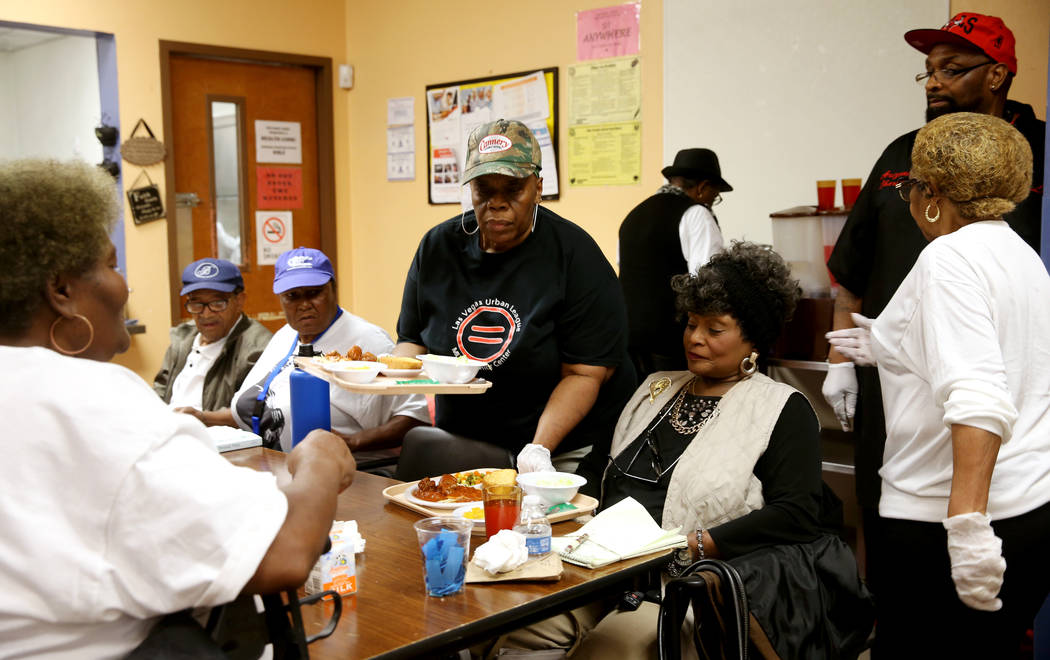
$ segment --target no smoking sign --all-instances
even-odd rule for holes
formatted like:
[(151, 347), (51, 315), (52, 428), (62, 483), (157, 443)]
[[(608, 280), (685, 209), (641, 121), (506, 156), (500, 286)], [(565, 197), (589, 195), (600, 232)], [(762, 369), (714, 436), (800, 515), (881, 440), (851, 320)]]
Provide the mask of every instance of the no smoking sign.
[(256, 211), (256, 229), (257, 265), (274, 265), (280, 254), (292, 248), (293, 244), (292, 227), (292, 211)]

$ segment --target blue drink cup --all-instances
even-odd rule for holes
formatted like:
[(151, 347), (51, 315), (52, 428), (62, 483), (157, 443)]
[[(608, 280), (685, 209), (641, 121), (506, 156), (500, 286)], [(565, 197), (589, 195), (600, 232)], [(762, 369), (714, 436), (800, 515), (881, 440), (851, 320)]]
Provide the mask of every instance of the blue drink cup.
[(470, 540), (474, 522), (461, 519), (442, 517), (433, 517), (414, 522), (423, 562), (423, 574), (427, 595), (441, 597), (458, 593), (463, 589), (467, 562), (469, 558)]

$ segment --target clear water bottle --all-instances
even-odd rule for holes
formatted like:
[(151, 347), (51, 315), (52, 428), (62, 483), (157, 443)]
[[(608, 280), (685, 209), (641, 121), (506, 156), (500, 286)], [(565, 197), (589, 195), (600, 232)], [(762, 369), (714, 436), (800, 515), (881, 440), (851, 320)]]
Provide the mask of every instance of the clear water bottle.
[(551, 549), (551, 540), (552, 530), (545, 513), (546, 508), (539, 496), (533, 495), (527, 495), (522, 498), (521, 511), (517, 522), (513, 528), (515, 532), (521, 533), (525, 537), (529, 558), (539, 558), (547, 555)]
[[(297, 368), (289, 376), (291, 417), (292, 447), (296, 446), (308, 433), (318, 428), (326, 430), (331, 430), (330, 405), (330, 392), (328, 382)], [(300, 346), (299, 356), (307, 357), (315, 355), (311, 344), (304, 344)]]

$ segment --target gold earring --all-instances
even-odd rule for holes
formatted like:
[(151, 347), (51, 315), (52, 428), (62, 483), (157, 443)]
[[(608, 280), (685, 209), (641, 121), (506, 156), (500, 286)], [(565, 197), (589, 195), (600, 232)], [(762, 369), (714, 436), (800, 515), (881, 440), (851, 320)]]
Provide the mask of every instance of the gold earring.
[(754, 374), (758, 367), (757, 363), (758, 353), (753, 350), (750, 355), (746, 357), (741, 361), (740, 370), (745, 376), (750, 376)]
[[(934, 223), (938, 221), (940, 216), (940, 211), (939, 206), (931, 202), (927, 206), (924, 211), (924, 215), (927, 222)], [(937, 210), (935, 217), (930, 217), (928, 210), (929, 210), (930, 206), (934, 206)]]
[(56, 350), (65, 355), (72, 356), (78, 355), (82, 353), (92, 344), (94, 335), (94, 329), (92, 324), (89, 319), (80, 314), (74, 314), (72, 318), (81, 320), (87, 325), (88, 331), (88, 338), (84, 346), (76, 350), (69, 350), (64, 348), (59, 345), (55, 337), (55, 330), (57, 326), (61, 321), (66, 320), (66, 317), (60, 316), (55, 319), (51, 325), (49, 331), (49, 338), (52, 345)]

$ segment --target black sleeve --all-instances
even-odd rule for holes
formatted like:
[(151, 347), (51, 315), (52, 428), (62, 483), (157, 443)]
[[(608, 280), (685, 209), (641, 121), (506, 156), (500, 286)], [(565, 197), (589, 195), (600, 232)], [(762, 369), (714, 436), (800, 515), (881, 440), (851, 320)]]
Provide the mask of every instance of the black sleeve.
[(755, 465), (753, 473), (762, 482), (764, 507), (746, 515), (708, 530), (723, 558), (730, 558), (770, 545), (812, 541), (818, 534), (822, 489), (821, 458), (819, 425), (810, 404), (799, 392), (789, 397), (773, 430), (768, 447)]
[(401, 308), (396, 327), (397, 333), (397, 341), (425, 345), (422, 337), (424, 325), (418, 299), (419, 288), (418, 282), (419, 267), (424, 244), (421, 242), (409, 268), (404, 287)]
[(839, 283), (855, 296), (863, 297), (874, 262), (875, 232), (878, 221), (878, 210), (874, 202), (880, 186), (882, 163), (881, 157), (873, 167), (844, 225), (827, 263), (828, 269)]

